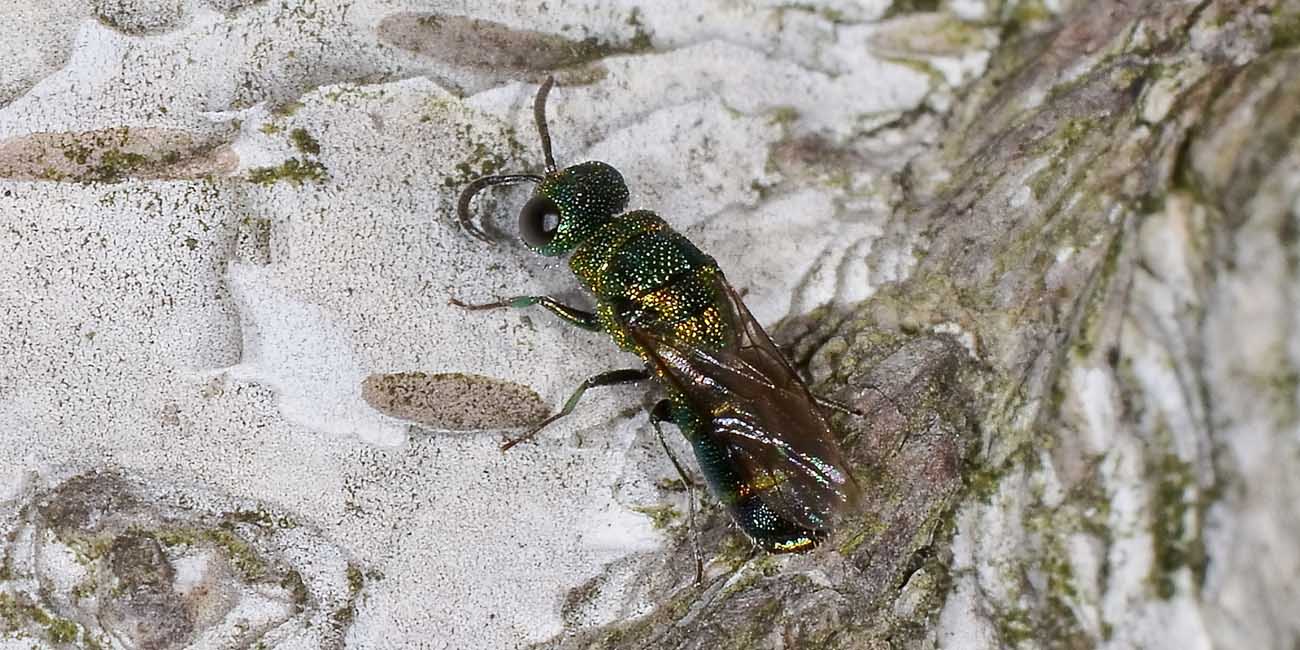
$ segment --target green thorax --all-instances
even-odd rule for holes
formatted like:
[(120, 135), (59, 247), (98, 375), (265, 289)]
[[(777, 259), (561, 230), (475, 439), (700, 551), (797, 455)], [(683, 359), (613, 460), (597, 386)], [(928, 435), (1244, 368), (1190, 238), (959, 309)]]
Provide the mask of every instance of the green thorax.
[(574, 250), (569, 263), (576, 277), (597, 298), (597, 313), (605, 330), (621, 347), (650, 360), (621, 324), (634, 315), (657, 331), (696, 348), (712, 350), (727, 346), (735, 338), (731, 325), (719, 308), (718, 281), (719, 271), (715, 261), (670, 227), (652, 211), (634, 211), (610, 218), (599, 225)]
[(601, 326), (624, 349), (635, 352), (653, 366), (653, 358), (635, 342), (623, 324), (633, 317), (660, 336), (669, 336), (691, 347), (713, 351), (730, 345), (736, 337), (731, 323), (720, 308), (719, 281), (721, 276), (715, 261), (670, 227), (652, 211), (635, 211), (619, 214), (626, 206), (628, 193), (621, 174), (609, 164), (591, 160), (546, 175), (535, 194), (543, 199), (542, 209), (555, 211), (557, 218), (554, 228), (542, 227), (549, 238), (532, 248), (543, 255), (560, 256), (571, 253), (569, 265), (581, 283), (595, 296)]

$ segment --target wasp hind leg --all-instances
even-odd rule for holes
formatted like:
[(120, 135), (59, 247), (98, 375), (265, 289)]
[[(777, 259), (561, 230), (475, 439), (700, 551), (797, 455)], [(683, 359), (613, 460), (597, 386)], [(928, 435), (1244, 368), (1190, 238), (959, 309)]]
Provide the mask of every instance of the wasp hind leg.
[(846, 414), (861, 417), (866, 416), (863, 412), (847, 404), (818, 395), (813, 395), (814, 399), (816, 403), (824, 408)]
[(657, 403), (650, 412), (649, 418), (661, 445), (682, 481), (687, 493), (688, 508), (687, 517), (688, 534), (691, 539), (693, 559), (695, 566), (695, 584), (700, 585), (703, 581), (703, 564), (694, 522), (695, 505), (694, 492), (694, 484), (665, 440), (660, 424), (664, 421), (671, 421), (671, 400), (664, 399)]
[(518, 296), (488, 303), (476, 304), (465, 303), (453, 297), (449, 299), (449, 304), (468, 310), (474, 311), (507, 308), (521, 309), (536, 305), (540, 305), (570, 324), (591, 331), (602, 331), (597, 315), (593, 313), (566, 305), (553, 298), (546, 296)]
[(572, 413), (583, 395), (589, 388), (634, 383), (638, 383), (651, 377), (648, 371), (643, 369), (626, 369), (610, 371), (591, 377), (584, 381), (567, 400), (559, 412), (547, 418), (531, 430), (521, 436), (507, 440), (501, 447), (501, 451), (506, 451), (519, 443), (529, 440), (547, 426), (556, 421)]

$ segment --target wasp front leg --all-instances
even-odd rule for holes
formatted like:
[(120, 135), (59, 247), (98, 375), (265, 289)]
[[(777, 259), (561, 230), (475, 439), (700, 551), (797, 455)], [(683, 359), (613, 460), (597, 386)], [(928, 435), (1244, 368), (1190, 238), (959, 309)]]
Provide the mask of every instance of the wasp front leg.
[(467, 304), (455, 298), (449, 298), (449, 304), (468, 310), (485, 310), (505, 308), (516, 308), (521, 309), (536, 305), (540, 305), (570, 324), (591, 331), (602, 331), (598, 318), (594, 313), (566, 305), (553, 298), (546, 296), (518, 296), (489, 303), (477, 304)]

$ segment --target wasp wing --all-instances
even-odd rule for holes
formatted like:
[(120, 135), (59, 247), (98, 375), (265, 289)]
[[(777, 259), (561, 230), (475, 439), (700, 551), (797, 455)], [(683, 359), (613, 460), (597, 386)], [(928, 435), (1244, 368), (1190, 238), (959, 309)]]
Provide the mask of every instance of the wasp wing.
[(719, 271), (714, 282), (717, 309), (733, 336), (721, 349), (705, 350), (674, 335), (672, 327), (653, 319), (643, 323), (624, 322), (632, 338), (642, 347), (666, 380), (706, 422), (699, 435), (710, 436), (724, 451), (741, 480), (742, 490), (755, 492), (773, 511), (806, 528), (826, 531), (837, 517), (855, 503), (859, 491), (813, 395)]

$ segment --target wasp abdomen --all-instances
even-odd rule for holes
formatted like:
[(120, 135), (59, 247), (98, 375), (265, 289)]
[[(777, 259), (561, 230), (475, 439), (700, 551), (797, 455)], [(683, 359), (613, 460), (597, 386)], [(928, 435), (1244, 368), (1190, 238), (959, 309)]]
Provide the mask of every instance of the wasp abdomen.
[(726, 449), (715, 442), (712, 436), (703, 434), (698, 428), (709, 424), (700, 421), (691, 414), (684, 413), (682, 420), (676, 422), (691, 442), (701, 469), (713, 493), (727, 506), (738, 523), (753, 540), (768, 552), (787, 553), (806, 551), (821, 542), (826, 536), (826, 531), (805, 528), (776, 513), (763, 499), (760, 490), (744, 481), (734, 470), (736, 459), (730, 457)]

